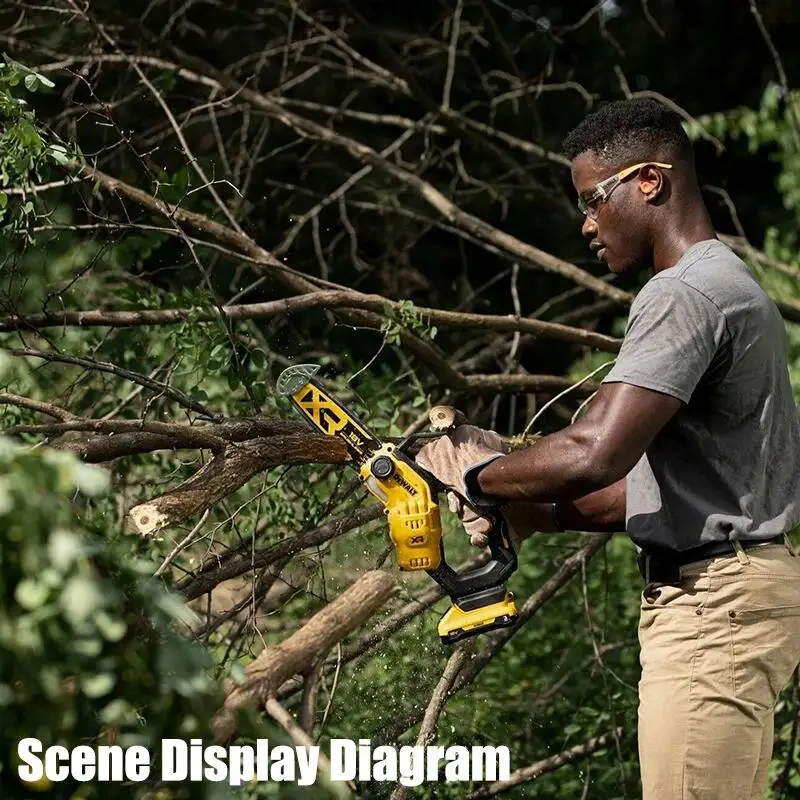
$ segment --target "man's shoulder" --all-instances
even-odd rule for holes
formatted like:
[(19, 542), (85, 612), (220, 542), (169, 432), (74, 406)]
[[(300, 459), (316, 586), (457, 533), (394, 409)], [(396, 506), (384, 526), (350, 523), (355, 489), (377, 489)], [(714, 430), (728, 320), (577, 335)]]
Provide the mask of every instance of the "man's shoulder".
[(768, 297), (744, 261), (729, 247), (718, 239), (702, 241), (691, 246), (677, 264), (654, 275), (643, 288), (653, 293), (688, 291), (699, 293), (724, 313), (743, 302), (751, 303)]

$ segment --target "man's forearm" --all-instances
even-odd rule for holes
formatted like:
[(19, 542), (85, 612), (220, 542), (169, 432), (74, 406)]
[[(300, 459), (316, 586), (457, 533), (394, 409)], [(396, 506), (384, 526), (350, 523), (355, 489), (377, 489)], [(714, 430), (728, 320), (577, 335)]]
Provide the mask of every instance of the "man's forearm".
[[(558, 504), (558, 520), (562, 528), (566, 530), (589, 532), (624, 532), (626, 501), (625, 479), (621, 479), (614, 484), (573, 501), (567, 501)], [(553, 523), (551, 504), (523, 501), (513, 501), (502, 506), (502, 513), (519, 538), (524, 539), (536, 532), (553, 532), (557, 530)]]
[(624, 474), (609, 468), (595, 446), (598, 435), (595, 427), (580, 420), (568, 428), (545, 437), (527, 448), (504, 456), (491, 462), (477, 474), (477, 485), (481, 493), (488, 498), (502, 502), (548, 502), (552, 500), (571, 501), (602, 489), (620, 479)]

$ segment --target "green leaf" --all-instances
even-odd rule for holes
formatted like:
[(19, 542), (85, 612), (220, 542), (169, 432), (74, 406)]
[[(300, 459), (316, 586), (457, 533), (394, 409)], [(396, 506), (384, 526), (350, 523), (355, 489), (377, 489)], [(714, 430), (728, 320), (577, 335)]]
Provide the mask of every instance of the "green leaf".
[(15, 592), (15, 598), (22, 607), (31, 610), (36, 609), (43, 605), (47, 598), (48, 594), (48, 588), (43, 584), (31, 578), (27, 578), (22, 580), (18, 585)]
[(8, 479), (0, 476), (0, 516), (6, 515), (14, 509), (14, 500), (12, 496)]
[(56, 529), (51, 534), (48, 543), (48, 554), (51, 564), (59, 571), (66, 572), (84, 551), (80, 539), (73, 532), (63, 529)]
[(77, 487), (85, 494), (89, 496), (96, 496), (106, 491), (109, 485), (109, 475), (101, 468), (93, 465), (76, 462), (74, 469), (74, 476)]
[(265, 354), (262, 350), (254, 349), (250, 352), (250, 356), (253, 364), (257, 369), (261, 370), (265, 368), (267, 363), (267, 359)]
[(12, 705), (15, 700), (16, 696), (13, 690), (5, 683), (0, 683), (0, 707)]
[(121, 620), (112, 618), (105, 611), (101, 611), (95, 615), (94, 622), (106, 640), (113, 642), (121, 641), (127, 631), (127, 625)]
[(93, 615), (104, 603), (104, 597), (93, 580), (83, 576), (75, 576), (67, 582), (61, 596), (61, 603), (66, 617), (74, 627), (78, 627)]
[(55, 88), (55, 83), (45, 76), (39, 73), (36, 73), (36, 76), (39, 83), (47, 88)]
[(134, 708), (124, 699), (118, 698), (113, 700), (102, 709), (99, 714), (101, 721), (107, 725), (121, 725), (136, 720), (137, 716)]
[(48, 151), (52, 159), (57, 163), (62, 165), (69, 163), (69, 158), (66, 149), (60, 145), (51, 145)]
[(73, 639), (72, 648), (76, 654), (92, 659), (100, 655), (103, 648), (103, 642), (98, 638), (90, 638), (80, 637)]
[(111, 673), (103, 673), (99, 674), (81, 677), (80, 688), (86, 696), (94, 699), (105, 696), (112, 690), (116, 683), (116, 677)]
[(182, 599), (170, 592), (159, 592), (156, 601), (157, 606), (166, 614), (175, 621), (184, 623), (188, 625), (197, 624), (198, 618), (194, 611), (187, 607)]
[(252, 384), (251, 388), (254, 398), (259, 405), (263, 405), (265, 403), (267, 395), (267, 390), (266, 386), (263, 382), (259, 381)]

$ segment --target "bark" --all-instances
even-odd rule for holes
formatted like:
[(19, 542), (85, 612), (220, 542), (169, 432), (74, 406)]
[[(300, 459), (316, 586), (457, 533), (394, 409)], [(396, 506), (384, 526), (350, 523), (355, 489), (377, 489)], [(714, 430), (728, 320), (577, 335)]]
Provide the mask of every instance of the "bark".
[(260, 438), (229, 444), (188, 480), (168, 492), (132, 508), (127, 515), (134, 532), (143, 535), (151, 535), (167, 526), (176, 524), (203, 512), (241, 487), (259, 472), (274, 466), (292, 464), (306, 464), (320, 461), (345, 463), (349, 458), (344, 443), (336, 438), (322, 436), (312, 437), (305, 433), (267, 438)]
[[(122, 457), (161, 450), (195, 449), (199, 445), (191, 439), (191, 431), (204, 432), (226, 442), (242, 442), (259, 438), (273, 438), (277, 441), (284, 437), (304, 436), (310, 450), (323, 456), (330, 444), (330, 438), (314, 432), (304, 422), (286, 421), (271, 417), (257, 417), (229, 420), (217, 424), (205, 424), (189, 426), (173, 423), (163, 434), (152, 429), (150, 423), (142, 423), (142, 431), (125, 431), (112, 420), (87, 421), (86, 432), (71, 432), (54, 441), (53, 446), (73, 452), (87, 462), (98, 463)], [(51, 425), (37, 428), (43, 433), (54, 433), (58, 428)], [(343, 460), (343, 450), (334, 448), (333, 452), (335, 462)], [(88, 433), (97, 429), (102, 433)], [(129, 426), (134, 427), (132, 420)]]

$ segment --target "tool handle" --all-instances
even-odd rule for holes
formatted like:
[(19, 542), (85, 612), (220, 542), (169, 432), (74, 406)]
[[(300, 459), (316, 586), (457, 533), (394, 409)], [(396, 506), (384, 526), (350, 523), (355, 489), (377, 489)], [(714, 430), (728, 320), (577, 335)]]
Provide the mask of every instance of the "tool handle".
[(441, 562), (437, 568), (425, 571), (441, 586), (454, 602), (464, 597), (487, 591), (503, 588), (506, 580), (517, 568), (517, 557), (509, 535), (507, 522), (497, 507), (477, 507), (459, 492), (445, 484), (429, 471), (417, 463), (404, 453), (395, 451), (396, 457), (410, 464), (429, 483), (434, 494), (451, 491), (459, 497), (462, 502), (478, 514), (487, 518), (491, 524), (488, 540), (491, 558), (487, 563), (463, 573), (457, 573), (446, 561), (443, 538), (440, 542)]
[(499, 513), (487, 514), (485, 508), (481, 512), (490, 517), (492, 524), (489, 535), (490, 560), (485, 564), (463, 573), (458, 573), (449, 566), (444, 556), (444, 545), (442, 540), (442, 560), (439, 568), (427, 572), (440, 585), (455, 602), (464, 597), (485, 591), (504, 587), (505, 581), (517, 569), (517, 557), (509, 536), (507, 523)]

